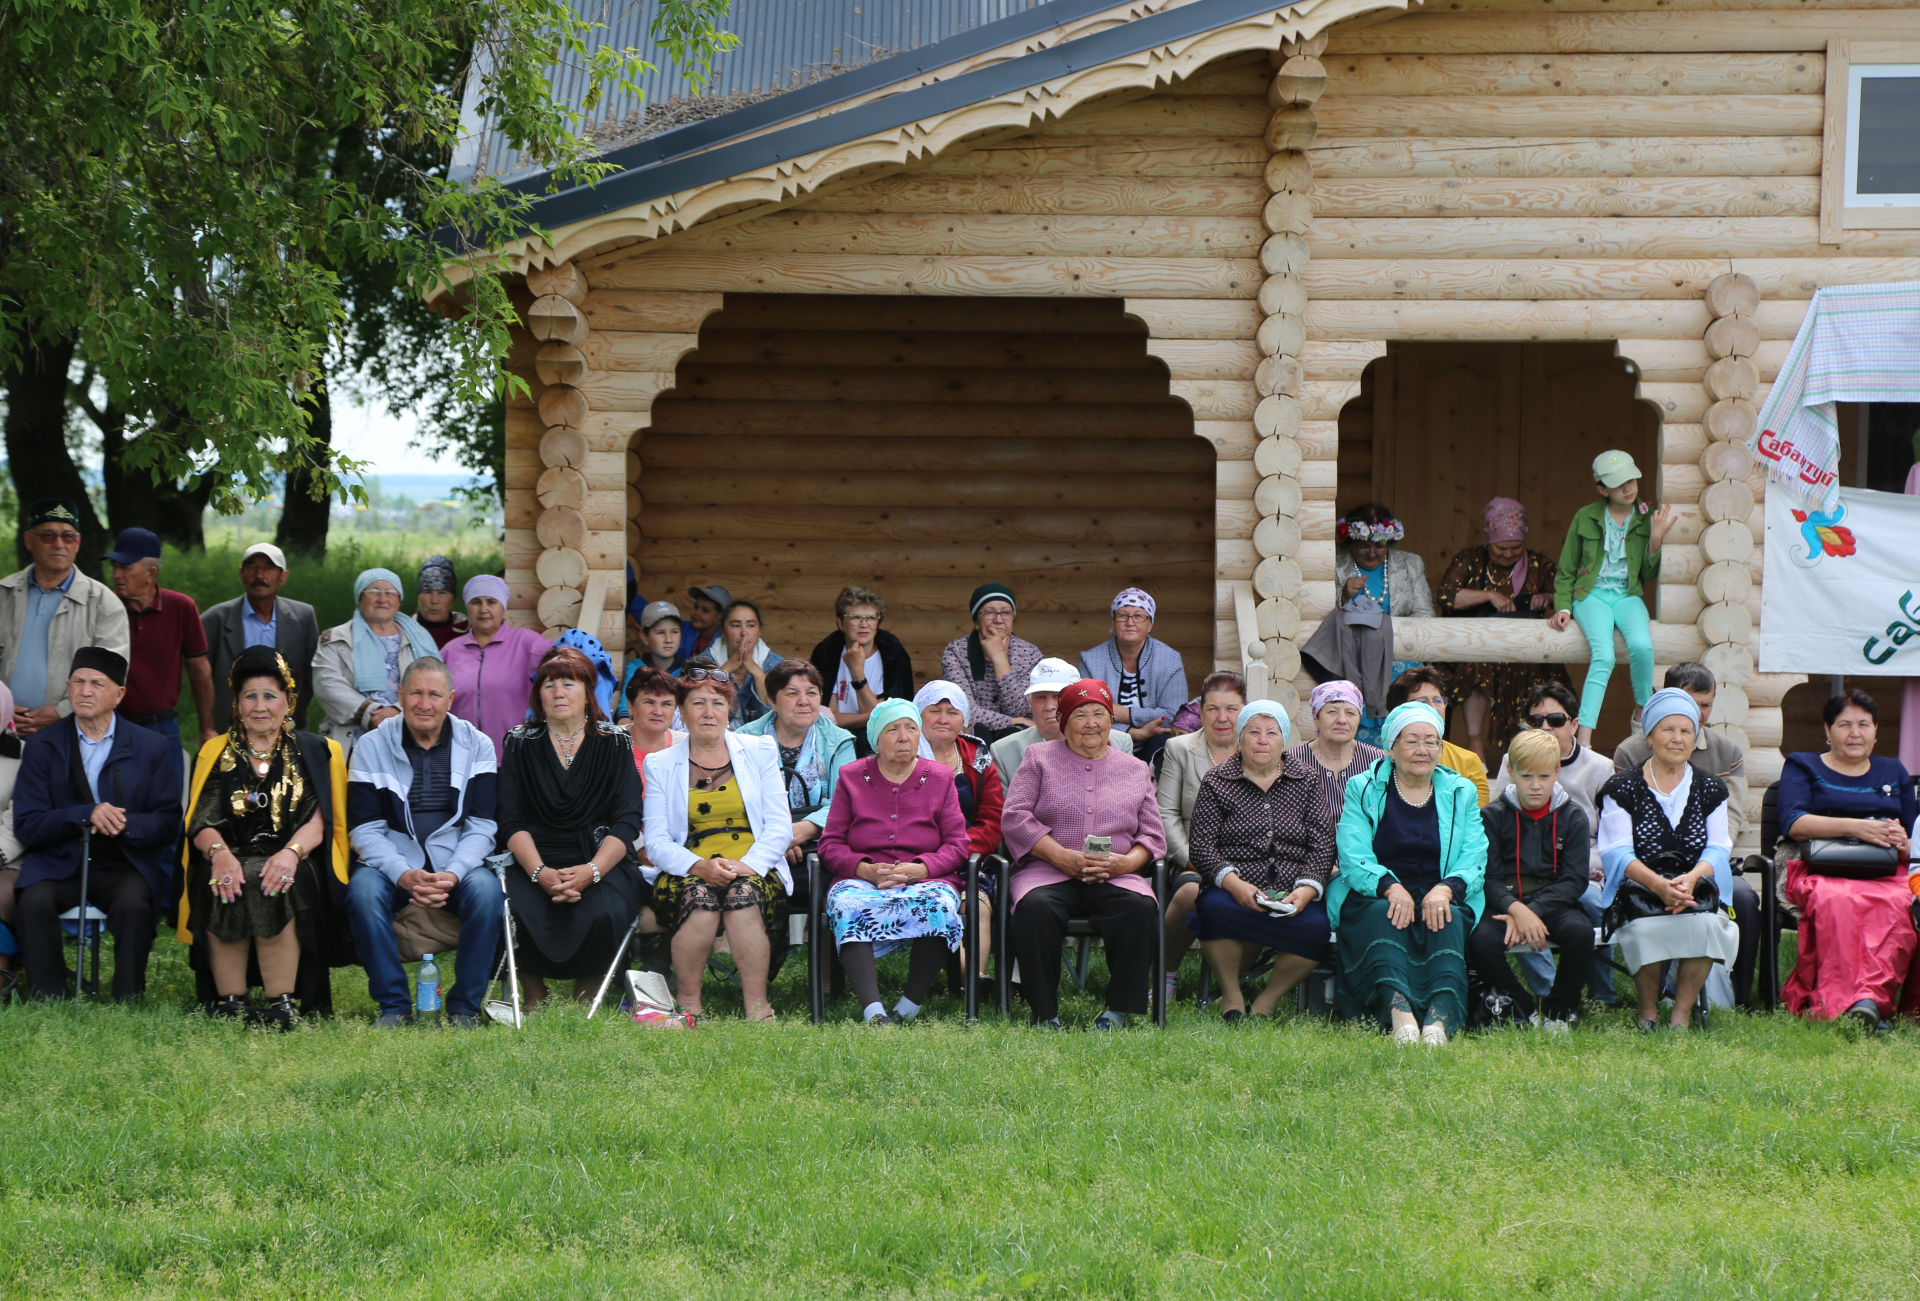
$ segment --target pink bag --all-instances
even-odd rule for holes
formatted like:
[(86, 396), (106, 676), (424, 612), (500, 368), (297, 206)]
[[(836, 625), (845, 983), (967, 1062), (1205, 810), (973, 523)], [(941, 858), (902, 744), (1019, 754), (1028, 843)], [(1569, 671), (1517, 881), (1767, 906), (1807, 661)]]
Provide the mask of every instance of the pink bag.
[(1189, 733), (1199, 730), (1201, 723), (1201, 699), (1194, 698), (1181, 707), (1170, 720), (1172, 728), (1179, 733)]

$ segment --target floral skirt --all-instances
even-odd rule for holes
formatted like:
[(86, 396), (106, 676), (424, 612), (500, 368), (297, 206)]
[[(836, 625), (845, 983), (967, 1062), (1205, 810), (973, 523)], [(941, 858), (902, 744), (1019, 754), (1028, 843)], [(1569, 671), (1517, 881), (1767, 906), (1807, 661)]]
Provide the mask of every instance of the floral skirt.
[(885, 890), (861, 880), (844, 880), (831, 887), (824, 903), (837, 947), (849, 942), (872, 942), (876, 959), (921, 937), (936, 936), (944, 939), (951, 952), (960, 950), (965, 928), (958, 890), (944, 882), (922, 881), (909, 886)]

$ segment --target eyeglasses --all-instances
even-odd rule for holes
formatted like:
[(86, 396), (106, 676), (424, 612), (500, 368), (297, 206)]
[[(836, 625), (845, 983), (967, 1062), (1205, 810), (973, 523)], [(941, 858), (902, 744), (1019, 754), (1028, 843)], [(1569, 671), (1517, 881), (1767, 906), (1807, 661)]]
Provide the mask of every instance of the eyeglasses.
[(1563, 712), (1555, 712), (1548, 714), (1531, 714), (1526, 717), (1526, 721), (1529, 726), (1536, 729), (1559, 728), (1565, 726), (1569, 720), (1569, 715)]
[(30, 534), (45, 544), (77, 545), (81, 539), (81, 535), (76, 531), (70, 529), (55, 532), (39, 531)]
[(1143, 611), (1121, 611), (1114, 614), (1114, 622), (1127, 623), (1133, 623), (1147, 621), (1150, 617)]
[(1398, 742), (1410, 751), (1425, 752), (1430, 750), (1437, 751), (1442, 748), (1442, 742), (1436, 739), (1431, 741), (1411, 737), (1407, 737)]
[(876, 615), (854, 615), (850, 614), (842, 617), (845, 622), (855, 624), (872, 624), (877, 625), (881, 618)]
[(684, 671), (684, 676), (691, 680), (708, 680), (726, 682), (731, 682), (730, 674), (720, 669), (696, 668), (689, 668)]

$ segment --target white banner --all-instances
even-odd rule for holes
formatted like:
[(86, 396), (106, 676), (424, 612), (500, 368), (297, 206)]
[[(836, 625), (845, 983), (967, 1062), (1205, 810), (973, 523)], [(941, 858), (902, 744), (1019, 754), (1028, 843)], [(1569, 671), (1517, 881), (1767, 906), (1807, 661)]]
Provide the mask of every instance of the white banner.
[(1761, 619), (1758, 636), (1758, 668), (1763, 672), (1858, 676), (1920, 676), (1920, 497), (1855, 489), (1838, 489), (1836, 506), (1826, 512), (1796, 506), (1786, 491), (1767, 491)]

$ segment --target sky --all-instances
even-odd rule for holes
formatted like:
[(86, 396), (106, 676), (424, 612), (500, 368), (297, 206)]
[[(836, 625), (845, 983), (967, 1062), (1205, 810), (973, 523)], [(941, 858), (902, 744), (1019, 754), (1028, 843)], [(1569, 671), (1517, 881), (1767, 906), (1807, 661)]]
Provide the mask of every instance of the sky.
[(397, 418), (377, 403), (361, 407), (342, 405), (335, 408), (334, 446), (348, 456), (368, 461), (370, 473), (377, 475), (424, 474), (465, 474), (456, 460), (436, 458), (410, 445), (417, 434), (411, 414)]

